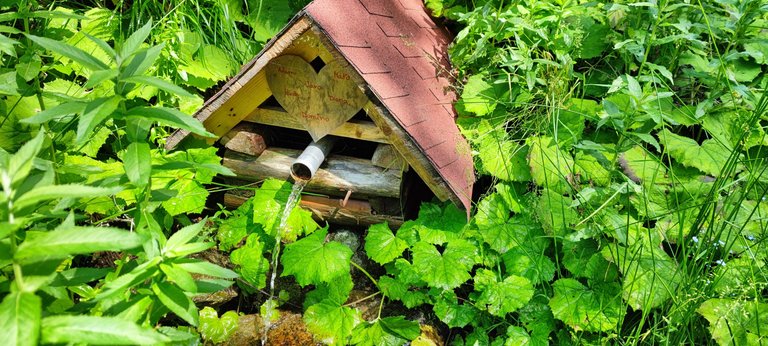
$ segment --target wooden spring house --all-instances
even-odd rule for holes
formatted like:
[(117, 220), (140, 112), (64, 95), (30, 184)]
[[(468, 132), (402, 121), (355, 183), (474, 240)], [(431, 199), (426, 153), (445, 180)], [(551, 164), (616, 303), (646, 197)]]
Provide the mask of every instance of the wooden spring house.
[[(456, 113), (452, 105), (456, 98), (450, 84), (447, 48), (450, 41), (447, 31), (430, 18), (421, 0), (315, 0), (297, 15), (267, 46), (195, 114), (207, 129), (218, 137), (217, 144), (225, 146), (224, 165), (236, 173), (240, 181), (259, 181), (269, 177), (290, 179), (290, 164), (310, 142), (328, 136), (336, 137), (334, 148), (304, 191), (316, 193), (302, 197), (302, 206), (312, 211), (318, 219), (344, 224), (370, 224), (385, 221), (396, 227), (403, 221), (403, 208), (409, 203), (429, 198), (433, 194), (441, 200), (449, 200), (469, 211), (474, 178), (473, 163), (469, 146), (455, 124)], [(172, 149), (190, 134), (180, 130), (167, 139), (167, 148)], [(225, 196), (225, 203), (235, 207), (247, 196), (230, 193)]]

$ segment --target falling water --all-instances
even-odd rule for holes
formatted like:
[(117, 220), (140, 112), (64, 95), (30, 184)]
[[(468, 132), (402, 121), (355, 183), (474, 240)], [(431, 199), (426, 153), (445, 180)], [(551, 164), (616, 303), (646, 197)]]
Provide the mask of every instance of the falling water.
[(275, 282), (277, 274), (277, 269), (279, 256), (279, 252), (281, 247), (281, 238), (292, 210), (293, 210), (299, 200), (300, 195), (308, 180), (297, 179), (293, 185), (292, 190), (286, 202), (275, 237), (275, 246), (272, 255), (272, 271), (269, 284), (269, 295), (267, 300), (264, 304), (266, 305), (265, 314), (263, 317), (264, 321), (264, 326), (262, 338), (262, 346), (266, 345), (268, 339), (267, 335), (271, 325), (272, 314), (276, 305), (273, 299), (274, 295)]

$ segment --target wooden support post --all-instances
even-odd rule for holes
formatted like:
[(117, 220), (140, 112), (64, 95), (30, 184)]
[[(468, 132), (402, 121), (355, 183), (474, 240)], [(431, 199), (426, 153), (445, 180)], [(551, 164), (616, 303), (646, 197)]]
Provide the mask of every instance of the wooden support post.
[(221, 138), (220, 142), (228, 149), (245, 154), (253, 156), (258, 156), (268, 147), (262, 131), (256, 128), (253, 124), (247, 123), (240, 123)]
[[(402, 178), (402, 172), (398, 170), (388, 170), (374, 166), (368, 160), (331, 154), (305, 187), (305, 191), (317, 192), (329, 195), (342, 197), (349, 191), (353, 191), (352, 196), (357, 198), (370, 196), (399, 197)], [(258, 157), (249, 156), (232, 151), (226, 150), (223, 161), (223, 165), (231, 170), (241, 179), (258, 181), (271, 177), (286, 180), (290, 180), (290, 167), (293, 162), (300, 154), (299, 150), (280, 148), (268, 148)]]

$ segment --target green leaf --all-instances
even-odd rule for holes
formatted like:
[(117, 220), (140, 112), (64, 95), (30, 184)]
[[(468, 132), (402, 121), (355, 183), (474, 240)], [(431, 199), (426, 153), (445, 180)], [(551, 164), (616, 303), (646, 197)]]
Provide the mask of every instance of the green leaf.
[(574, 163), (573, 158), (566, 152), (560, 149), (555, 141), (550, 137), (543, 136), (528, 138), (526, 142), (530, 146), (529, 159), (529, 163), (533, 180), (537, 185), (545, 187), (560, 193), (567, 193), (570, 189), (570, 185), (569, 181), (573, 181)]
[(28, 236), (27, 240), (20, 245), (15, 255), (15, 259), (27, 259), (44, 254), (50, 258), (62, 258), (70, 255), (90, 253), (101, 251), (120, 251), (139, 247), (142, 243), (142, 238), (135, 233), (120, 229), (107, 227), (91, 227), (69, 226), (63, 225), (52, 231), (41, 233), (33, 238)]
[(328, 229), (321, 229), (306, 237), (286, 246), (281, 259), (284, 268), (281, 276), (294, 275), (298, 283), (303, 286), (310, 284), (318, 284), (322, 282), (329, 282), (339, 276), (349, 272), (352, 252), (349, 248), (338, 242), (323, 243)]
[[(169, 214), (173, 216), (185, 213), (200, 213), (204, 208), (209, 192), (198, 180), (194, 178), (192, 172), (184, 172), (177, 175), (177, 180), (173, 180), (169, 181), (170, 185), (165, 187), (169, 190), (176, 191), (176, 195), (161, 203), (163, 207)], [(157, 186), (154, 181), (157, 176), (153, 176), (153, 182), (152, 186)]]
[(166, 276), (169, 281), (175, 283), (179, 287), (185, 291), (191, 293), (197, 293), (197, 286), (192, 276), (186, 271), (172, 262), (170, 265), (163, 263), (158, 266)]
[(379, 319), (372, 323), (360, 323), (353, 331), (350, 343), (354, 345), (369, 346), (397, 346), (402, 345), (417, 338), (421, 334), (418, 322), (409, 321), (401, 316), (396, 316)]
[(489, 76), (483, 72), (469, 77), (463, 88), (459, 104), (460, 108), (467, 112), (472, 113), (478, 116), (483, 116), (493, 113), (500, 101), (506, 85), (498, 84), (493, 85), (485, 81)]
[(308, 330), (314, 334), (317, 339), (325, 344), (334, 345), (344, 345), (348, 344), (347, 339), (351, 334), (354, 327), (362, 321), (359, 311), (336, 303), (329, 300), (325, 300), (311, 306), (305, 311), (303, 318)]
[(101, 187), (96, 187), (78, 184), (68, 184), (64, 185), (52, 185), (37, 187), (27, 192), (16, 200), (13, 209), (20, 210), (30, 206), (36, 205), (42, 202), (56, 199), (67, 198), (80, 198), (106, 196), (114, 195), (123, 189), (120, 187), (109, 188)]
[(452, 328), (462, 328), (477, 321), (480, 311), (468, 302), (465, 304), (460, 304), (456, 295), (453, 291), (444, 291), (437, 299), (433, 306), (433, 310), (438, 318), (447, 325)]
[(137, 76), (133, 76), (125, 78), (120, 81), (147, 85), (152, 86), (178, 96), (187, 97), (193, 97), (194, 95), (190, 93), (181, 87), (174, 84), (153, 76), (146, 76), (141, 75)]
[(95, 128), (111, 116), (117, 109), (121, 101), (121, 98), (117, 96), (100, 98), (92, 101), (86, 105), (78, 121), (77, 134), (75, 141), (78, 145), (84, 144), (92, 134), (94, 129)]
[(0, 167), (5, 166), (5, 170), (0, 170), (0, 183), (4, 189), (9, 190), (20, 181), (27, 177), (32, 168), (33, 161), (42, 148), (43, 143), (45, 136), (43, 131), (39, 131), (37, 135), (31, 140), (27, 142), (14, 154), (9, 157), (7, 163), (3, 162)]
[(204, 137), (216, 137), (205, 129), (201, 122), (175, 109), (164, 107), (145, 107), (141, 106), (132, 108), (126, 113), (127, 118), (136, 117), (143, 118), (155, 121), (162, 125), (164, 125), (186, 130)]
[(257, 234), (251, 234), (247, 239), (246, 244), (242, 247), (232, 252), (230, 255), (231, 262), (236, 265), (235, 271), (246, 281), (257, 289), (261, 289), (266, 287), (267, 274), (271, 268), (269, 262), (264, 256), (264, 245), (260, 242)]
[(544, 235), (539, 225), (527, 215), (523, 214), (516, 214), (510, 218), (511, 210), (501, 193), (494, 193), (481, 200), (478, 206), (474, 221), (477, 226), (477, 230), (484, 241), (489, 244), (491, 248), (502, 254), (521, 245), (530, 245), (544, 241)]
[(255, 193), (251, 200), (253, 204), (253, 222), (262, 225), (263, 230), (269, 235), (273, 237), (281, 231), (281, 238), (289, 242), (295, 241), (298, 236), (302, 234), (308, 234), (315, 230), (318, 226), (311, 218), (311, 214), (303, 210), (297, 205), (293, 209), (290, 214), (284, 228), (280, 230), (277, 229), (281, 220), (285, 205), (288, 199), (292, 189), (291, 184), (285, 181), (270, 178), (264, 181), (259, 189)]
[(528, 279), (534, 285), (552, 280), (556, 270), (554, 262), (545, 254), (532, 247), (517, 247), (503, 254), (502, 258), (505, 268), (506, 275), (517, 275)]
[(5, 297), (0, 305), (0, 331), (2, 331), (2, 340), (4, 345), (17, 345), (19, 346), (28, 345), (32, 346), (37, 345), (40, 331), (41, 307), (41, 298), (30, 292), (12, 292)]
[(149, 143), (133, 142), (127, 146), (123, 159), (126, 174), (131, 182), (137, 186), (140, 187), (146, 186), (149, 182), (152, 168), (151, 161), (151, 155)]
[(95, 299), (97, 301), (106, 299), (121, 293), (125, 293), (125, 290), (132, 286), (142, 282), (156, 274), (158, 271), (157, 265), (162, 261), (162, 257), (158, 256), (136, 267), (128, 273), (121, 275), (115, 279), (106, 283), (101, 289), (101, 291)]
[(619, 164), (629, 179), (637, 183), (650, 184), (659, 184), (667, 182), (666, 176), (667, 170), (657, 157), (647, 151), (639, 146), (635, 146), (620, 154), (619, 159)]
[(421, 241), (423, 241), (434, 244), (441, 244), (453, 239), (457, 239), (464, 228), (467, 224), (466, 213), (458, 208), (452, 203), (447, 203), (442, 209), (438, 204), (424, 203), (420, 206), (418, 217), (412, 225), (417, 231)]
[(714, 298), (706, 301), (697, 309), (697, 312), (706, 318), (709, 323), (709, 329), (712, 336), (719, 345), (758, 345), (762, 344), (766, 334), (765, 327), (768, 323), (768, 304), (759, 302), (730, 299), (720, 299)]
[(195, 238), (202, 230), (208, 219), (205, 219), (201, 221), (184, 227), (176, 232), (169, 238), (162, 250), (163, 254), (170, 257), (176, 257), (175, 253), (183, 246), (187, 244)]
[(152, 21), (150, 20), (140, 28), (131, 34), (121, 45), (119, 52), (119, 56), (121, 59), (125, 59), (134, 54), (140, 47), (143, 42), (148, 38), (151, 31), (152, 25)]
[(481, 294), (475, 301), (475, 305), (479, 307), (484, 307), (490, 314), (500, 317), (504, 317), (509, 313), (513, 312), (526, 305), (533, 295), (534, 291), (533, 287), (530, 281), (523, 277), (512, 275), (503, 279), (503, 281), (499, 281), (495, 273), (486, 269), (479, 269), (475, 275), (474, 280), (474, 289)]
[(570, 231), (571, 227), (578, 221), (578, 213), (570, 206), (573, 202), (571, 199), (551, 190), (545, 189), (542, 192), (538, 202), (536, 211), (544, 229), (548, 233), (560, 237), (566, 236)]
[(226, 341), (235, 333), (238, 328), (239, 315), (234, 311), (227, 311), (219, 318), (216, 310), (210, 307), (204, 307), (199, 313), (199, 317), (200, 325), (198, 329), (204, 339), (215, 344), (222, 343)]
[(549, 305), (555, 317), (577, 331), (597, 332), (614, 330), (619, 327), (619, 323), (626, 310), (620, 300), (620, 287), (614, 283), (608, 283), (600, 285), (593, 289), (589, 289), (574, 279), (565, 278), (556, 280), (553, 285), (554, 295), (550, 300)]
[[(147, 71), (147, 69), (153, 65), (160, 55), (165, 44), (159, 44), (146, 49), (141, 49), (132, 56), (126, 66), (122, 70), (119, 77), (121, 79), (142, 74)], [(123, 93), (127, 93), (129, 90), (122, 89)], [(124, 60), (122, 65), (126, 65)]]
[(234, 279), (239, 277), (238, 274), (230, 270), (209, 262), (197, 260), (175, 260), (174, 264), (179, 267), (190, 273), (199, 274), (214, 277), (229, 279)]
[(474, 245), (465, 240), (457, 239), (448, 242), (442, 254), (434, 245), (424, 242), (418, 242), (412, 247), (413, 257), (413, 266), (425, 282), (431, 286), (446, 289), (454, 289), (470, 279), (469, 271), (475, 263), (475, 259), (478, 251)]
[(509, 140), (504, 127), (498, 127), (481, 138), (479, 142), (478, 155), (482, 163), (482, 168), (493, 176), (506, 181), (530, 181), (531, 177), (530, 170), (527, 165), (526, 160), (526, 156), (528, 152), (528, 147), (520, 145), (513, 141)]
[(107, 70), (102, 70), (91, 73), (87, 82), (82, 88), (92, 88), (96, 87), (100, 84), (108, 80), (112, 80), (119, 75), (119, 71), (114, 69)]
[(15, 67), (15, 69), (19, 77), (21, 77), (24, 81), (28, 82), (37, 77), (40, 72), (42, 65), (42, 61), (40, 57), (36, 54), (31, 54), (27, 53), (19, 59)]
[(57, 120), (65, 116), (82, 113), (84, 111), (87, 104), (80, 102), (66, 102), (37, 113), (32, 117), (21, 119), (20, 122), (27, 124), (41, 124), (53, 120)]
[(533, 344), (532, 338), (524, 328), (517, 326), (508, 326), (506, 333), (506, 339), (504, 345), (506, 346), (525, 345), (529, 345)]
[(53, 316), (45, 317), (42, 321), (41, 342), (46, 343), (67, 344), (71, 343), (78, 344), (128, 345), (143, 344), (157, 344), (170, 341), (167, 337), (149, 328), (141, 327), (126, 320), (113, 317), (103, 317), (75, 315), (73, 316)]
[(667, 154), (683, 165), (696, 168), (703, 172), (716, 177), (721, 175), (721, 171), (725, 166), (731, 153), (729, 149), (715, 139), (708, 139), (703, 141), (701, 145), (692, 139), (677, 135), (665, 128), (658, 132), (659, 139)]
[(660, 248), (641, 240), (635, 242), (632, 246), (628, 247), (612, 244), (603, 249), (603, 254), (606, 259), (617, 265), (623, 276), (622, 285), (623, 297), (633, 309), (646, 311), (664, 304), (676, 291), (681, 279), (678, 274), (680, 270), (675, 261)]
[(382, 223), (371, 226), (368, 230), (368, 233), (365, 238), (365, 250), (369, 257), (376, 262), (382, 265), (388, 263), (401, 256), (403, 252), (408, 246), (407, 242), (395, 236), (386, 223)]
[(561, 262), (568, 271), (576, 277), (586, 278), (593, 281), (602, 282), (608, 282), (615, 281), (618, 277), (618, 268), (613, 264), (607, 261), (599, 251), (597, 242), (591, 239), (576, 242), (568, 241), (563, 241), (563, 254)]
[(216, 236), (219, 243), (219, 249), (223, 251), (229, 251), (241, 243), (244, 238), (249, 234), (249, 230), (253, 230), (259, 226), (253, 224), (253, 206), (252, 199), (248, 199), (244, 204), (239, 207), (227, 218), (220, 223)]
[(161, 282), (153, 285), (151, 290), (154, 292), (165, 307), (191, 325), (196, 327), (198, 324), (198, 310), (193, 301), (189, 297), (185, 295), (185, 292), (176, 286), (165, 282)]
[(106, 64), (95, 57), (78, 48), (62, 42), (48, 38), (31, 35), (25, 35), (30, 39), (41, 46), (53, 52), (69, 58), (87, 68), (93, 71), (101, 70), (105, 70), (109, 68)]

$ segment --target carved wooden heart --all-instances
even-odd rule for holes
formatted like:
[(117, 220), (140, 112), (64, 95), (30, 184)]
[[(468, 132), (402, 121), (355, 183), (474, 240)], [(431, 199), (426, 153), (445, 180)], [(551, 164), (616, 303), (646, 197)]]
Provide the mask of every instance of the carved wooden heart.
[(334, 61), (328, 63), (317, 74), (312, 66), (300, 57), (292, 55), (284, 55), (274, 59), (268, 63), (265, 69), (268, 84), (275, 98), (290, 115), (298, 117), (315, 142), (323, 137), (353, 117), (367, 103), (367, 96), (360, 90), (347, 71)]

